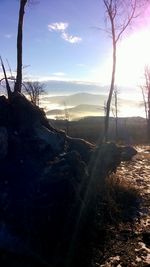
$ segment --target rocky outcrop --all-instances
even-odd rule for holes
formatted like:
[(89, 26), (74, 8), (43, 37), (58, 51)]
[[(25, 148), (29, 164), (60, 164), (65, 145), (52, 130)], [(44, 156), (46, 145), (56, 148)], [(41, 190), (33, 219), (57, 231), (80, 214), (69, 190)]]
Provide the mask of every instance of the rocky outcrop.
[(0, 159), (4, 159), (7, 155), (8, 151), (8, 136), (7, 129), (4, 127), (0, 127)]
[(95, 177), (95, 175), (99, 177), (103, 176), (106, 177), (109, 173), (116, 172), (117, 168), (121, 162), (120, 153), (120, 149), (113, 143), (110, 143), (106, 144), (101, 144), (100, 146), (96, 147), (92, 154), (92, 156), (90, 162), (90, 167)]
[(94, 145), (82, 139), (78, 138), (72, 138), (68, 136), (67, 136), (66, 140), (67, 144), (67, 150), (69, 151), (73, 151), (73, 150), (77, 151), (80, 155), (82, 159), (83, 160), (87, 163), (88, 163), (91, 157), (91, 153), (94, 151), (95, 147)]
[[(18, 241), (22, 244), (26, 244), (28, 251), (34, 251), (32, 255), (37, 255), (55, 266), (64, 266), (64, 256), (69, 250), (77, 235), (83, 221), (84, 216), (88, 210), (88, 206), (92, 197), (96, 192), (95, 184), (103, 185), (106, 176), (111, 172), (115, 171), (120, 162), (120, 151), (115, 144), (103, 144), (97, 147), (81, 139), (71, 138), (61, 131), (58, 131), (49, 124), (44, 112), (32, 104), (22, 94), (14, 94), (9, 101), (4, 97), (0, 97), (0, 129), (0, 171), (1, 175), (0, 188), (0, 225), (5, 225), (5, 235), (15, 236)], [(12, 238), (10, 238), (11, 244), (5, 242), (3, 248), (3, 242), (0, 234), (0, 243), (1, 249), (9, 250), (12, 245)], [(15, 247), (15, 251), (16, 255), (21, 254), (20, 250)]]
[(39, 153), (49, 148), (49, 150), (53, 151), (54, 156), (56, 154), (62, 153), (63, 149), (64, 149), (64, 145), (65, 135), (63, 132), (55, 132), (49, 129), (42, 125), (41, 125), (37, 127), (34, 127), (33, 139), (36, 143), (37, 141), (37, 146), (39, 150)]
[(123, 146), (125, 147), (121, 147), (119, 148), (121, 153), (121, 161), (130, 161), (133, 157), (134, 156), (137, 154), (137, 150), (131, 146)]
[(36, 106), (26, 99), (26, 97), (20, 93), (13, 93), (11, 98), (9, 102), (9, 107), (11, 111), (11, 116), (12, 126), (20, 132), (24, 133), (30, 131), (36, 126), (40, 126), (41, 125), (45, 126), (49, 129), (53, 131), (55, 131), (55, 129), (49, 124), (47, 118), (46, 120), (45, 112), (41, 109)]

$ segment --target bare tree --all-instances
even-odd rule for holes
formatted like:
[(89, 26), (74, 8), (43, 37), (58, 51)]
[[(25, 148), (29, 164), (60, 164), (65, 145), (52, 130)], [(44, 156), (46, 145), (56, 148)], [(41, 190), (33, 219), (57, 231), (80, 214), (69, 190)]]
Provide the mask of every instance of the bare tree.
[(67, 105), (64, 101), (64, 114), (65, 112), (64, 116), (66, 121), (66, 128), (65, 126), (66, 129), (65, 130), (67, 136), (69, 133), (69, 124), (70, 116), (69, 111), (67, 107)]
[(27, 81), (29, 82), (23, 83), (23, 84), (25, 92), (29, 97), (32, 103), (35, 105), (39, 106), (39, 103), (40, 95), (44, 93), (46, 91), (44, 90), (45, 84), (41, 83), (37, 81), (33, 82), (31, 81)]
[(138, 0), (123, 0), (125, 1), (119, 0), (103, 0), (106, 12), (106, 19), (107, 19), (109, 23), (109, 27), (108, 31), (111, 37), (112, 41), (112, 47), (113, 51), (112, 60), (113, 58), (112, 69), (111, 80), (108, 98), (107, 100), (106, 109), (105, 125), (104, 134), (104, 141), (107, 141), (108, 139), (109, 119), (111, 103), (113, 93), (115, 85), (115, 81), (117, 57), (117, 46), (118, 42), (122, 36), (123, 34), (131, 23), (133, 19), (137, 17), (137, 5)]
[(0, 81), (0, 84), (2, 80), (5, 80), (7, 93), (9, 99), (12, 93), (8, 80), (5, 68), (2, 58), (0, 57), (1, 64), (4, 75), (4, 79), (3, 77)]
[(149, 66), (145, 66), (144, 74), (145, 80), (145, 85), (143, 86), (141, 86), (143, 98), (144, 105), (146, 118), (147, 124), (147, 128), (148, 140), (150, 140), (150, 68)]
[(29, 0), (20, 0), (20, 5), (19, 16), (18, 25), (17, 42), (17, 73), (16, 80), (14, 88), (14, 92), (21, 92), (22, 82), (22, 49), (23, 33), (23, 18), (24, 20), (25, 7), (28, 1)]
[(148, 118), (148, 114), (147, 105), (145, 93), (145, 86), (141, 86), (142, 93), (144, 106), (145, 112), (146, 121)]
[(118, 90), (119, 89), (115, 88), (113, 93), (114, 97), (114, 110), (112, 107), (112, 112), (115, 119), (115, 129), (116, 141), (118, 141)]
[[(11, 97), (12, 93), (8, 80), (12, 80), (15, 81), (14, 88), (14, 92), (21, 92), (22, 84), (22, 50), (23, 32), (23, 22), (25, 10), (25, 7), (28, 1), (29, 0), (20, 0), (20, 4), (19, 15), (18, 24), (17, 41), (17, 70), (16, 79), (11, 77), (8, 78), (6, 72), (4, 64), (2, 58), (0, 57), (1, 64), (4, 76), (4, 81), (5, 79), (7, 93), (9, 98)], [(0, 82), (3, 80), (2, 78)], [(9, 68), (11, 71), (10, 67)], [(7, 62), (8, 64), (8, 61)]]

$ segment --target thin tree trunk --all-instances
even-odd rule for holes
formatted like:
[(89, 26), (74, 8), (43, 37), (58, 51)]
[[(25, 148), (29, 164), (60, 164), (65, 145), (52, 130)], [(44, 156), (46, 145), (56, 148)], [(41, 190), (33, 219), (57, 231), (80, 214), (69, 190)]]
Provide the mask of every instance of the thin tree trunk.
[(23, 20), (25, 11), (25, 6), (28, 0), (20, 0), (20, 6), (19, 15), (18, 26), (17, 43), (17, 73), (15, 85), (14, 90), (14, 92), (21, 92), (22, 82), (22, 49), (23, 33)]
[(0, 56), (1, 66), (2, 64), (2, 69), (4, 74), (4, 78), (6, 83), (6, 87), (8, 98), (9, 100), (12, 94), (10, 86), (8, 81), (6, 72), (4, 64), (2, 59)]
[(144, 91), (143, 86), (141, 86), (143, 99), (144, 105), (145, 110), (146, 120), (148, 120), (148, 110), (146, 100)]
[(115, 83), (116, 64), (116, 49), (115, 32), (114, 26), (112, 23), (112, 29), (113, 45), (113, 62), (112, 71), (111, 82), (109, 94), (106, 106), (106, 113), (104, 129), (104, 142), (107, 142), (108, 140), (109, 123), (110, 109), (112, 97), (114, 89)]
[(124, 6), (124, 1), (110, 0), (103, 0), (104, 4), (106, 8), (106, 17), (107, 15), (110, 23), (110, 31), (112, 39), (113, 51), (113, 59), (112, 74), (110, 88), (109, 94), (106, 107), (106, 113), (104, 129), (104, 142), (107, 142), (108, 138), (109, 124), (109, 119), (111, 102), (114, 89), (115, 82), (116, 64), (116, 56), (117, 44), (122, 35), (128, 27), (133, 19), (136, 17), (135, 14), (137, 7), (137, 0), (131, 1), (129, 4), (129, 9), (125, 10), (125, 17), (123, 14), (123, 9), (127, 7), (127, 4), (125, 0), (125, 4)]
[(144, 91), (143, 86), (141, 87), (142, 91), (143, 100), (144, 104), (146, 119), (147, 125), (147, 137), (149, 142), (150, 138), (150, 91), (148, 81), (147, 83), (148, 97), (146, 102), (146, 99)]
[(115, 126), (116, 130), (115, 128), (116, 132), (116, 143), (118, 140), (118, 101), (117, 96), (117, 92), (115, 89)]
[(150, 86), (148, 89), (148, 113), (147, 111), (148, 115), (147, 121), (148, 135), (148, 140), (150, 143)]

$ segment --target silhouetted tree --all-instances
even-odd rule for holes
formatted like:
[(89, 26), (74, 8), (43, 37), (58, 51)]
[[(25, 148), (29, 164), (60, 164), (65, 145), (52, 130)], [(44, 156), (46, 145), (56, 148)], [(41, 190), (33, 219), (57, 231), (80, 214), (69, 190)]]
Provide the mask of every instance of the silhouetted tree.
[(68, 109), (66, 104), (64, 101), (64, 114), (65, 112), (64, 116), (66, 121), (66, 124), (65, 131), (68, 136), (69, 128), (69, 120), (70, 118)]
[(145, 85), (143, 86), (141, 86), (143, 98), (144, 105), (146, 118), (147, 124), (147, 128), (148, 140), (150, 140), (150, 68), (149, 66), (145, 66), (144, 74), (145, 80)]
[(140, 0), (123, 0), (125, 1), (119, 0), (103, 0), (106, 12), (106, 18), (108, 19), (110, 27), (109, 27), (108, 31), (111, 36), (112, 40), (113, 55), (112, 56), (113, 61), (112, 70), (111, 80), (108, 98), (107, 100), (106, 109), (105, 125), (104, 132), (104, 141), (107, 141), (108, 139), (109, 119), (111, 102), (114, 89), (115, 85), (116, 64), (117, 63), (116, 58), (117, 60), (117, 45), (119, 40), (130, 24), (133, 19), (137, 16), (136, 11), (137, 13), (137, 2)]
[(118, 92), (117, 88), (115, 88), (113, 94), (114, 92), (114, 109), (112, 109), (112, 112), (114, 116), (115, 120), (115, 129), (116, 141), (118, 141)]
[(39, 101), (40, 95), (44, 93), (45, 92), (44, 88), (45, 86), (44, 84), (37, 81), (31, 82), (33, 81), (29, 81), (23, 84), (24, 86), (25, 93), (28, 95), (32, 103), (38, 106), (39, 106)]
[[(18, 24), (17, 41), (17, 69), (16, 80), (13, 76), (13, 81), (15, 81), (14, 88), (14, 92), (21, 92), (22, 84), (22, 50), (23, 32), (23, 22), (25, 10), (25, 7), (28, 1), (29, 0), (20, 0), (20, 4), (19, 15)], [(2, 69), (4, 74), (4, 78), (6, 83), (6, 88), (8, 96), (8, 98), (10, 98), (12, 94), (12, 92), (8, 81), (9, 79), (12, 80), (12, 78), (7, 78), (7, 76), (4, 64), (2, 58), (0, 58), (1, 62)]]
[(5, 68), (2, 58), (0, 57), (1, 64), (4, 75), (4, 78), (1, 79), (0, 82), (3, 80), (5, 80), (7, 93), (9, 99), (12, 93), (8, 80)]
[(22, 82), (22, 49), (23, 33), (23, 22), (25, 10), (25, 7), (28, 1), (29, 0), (20, 0), (20, 7), (19, 14), (18, 25), (17, 42), (17, 73), (16, 80), (14, 88), (14, 92), (21, 92)]

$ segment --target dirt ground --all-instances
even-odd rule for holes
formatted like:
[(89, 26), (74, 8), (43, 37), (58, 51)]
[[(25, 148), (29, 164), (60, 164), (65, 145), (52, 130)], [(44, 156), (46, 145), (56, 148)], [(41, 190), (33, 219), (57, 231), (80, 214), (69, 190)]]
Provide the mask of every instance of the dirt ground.
[(146, 147), (136, 147), (138, 154), (129, 162), (125, 162), (121, 164), (117, 171), (117, 176), (121, 179), (126, 179), (140, 191), (140, 197), (141, 195), (140, 204), (140, 208), (138, 211), (138, 215), (134, 221), (129, 223), (120, 223), (117, 228), (110, 229), (111, 235), (111, 240), (106, 248), (103, 254), (103, 263), (99, 263), (99, 253), (100, 252), (96, 251), (95, 259), (92, 266), (97, 267), (127, 267), (138, 266), (136, 267), (150, 266), (150, 147)]

